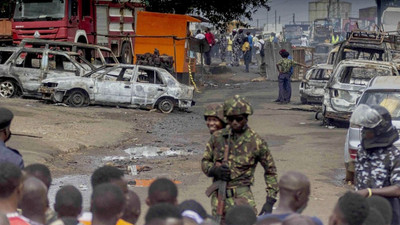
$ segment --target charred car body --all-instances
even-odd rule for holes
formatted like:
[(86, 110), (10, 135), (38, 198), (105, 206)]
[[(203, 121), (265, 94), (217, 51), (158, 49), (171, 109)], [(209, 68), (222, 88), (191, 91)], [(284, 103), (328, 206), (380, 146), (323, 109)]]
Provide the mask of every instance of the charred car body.
[(397, 36), (384, 33), (356, 30), (348, 34), (347, 40), (341, 43), (335, 56), (333, 61), (333, 65), (337, 66), (340, 61), (347, 59), (362, 59), (369, 60), (384, 61), (388, 62), (392, 61), (392, 53), (393, 45), (396, 41)]
[(302, 104), (313, 103), (322, 103), (323, 98), (324, 94), (324, 88), (330, 77), (332, 73), (333, 67), (332, 65), (324, 64), (319, 64), (310, 68), (307, 72), (304, 78), (300, 84), (299, 90), (300, 94), (300, 99)]
[(56, 41), (40, 39), (31, 39), (23, 39), (18, 46), (21, 47), (26, 47), (31, 46), (34, 48), (48, 48), (54, 50), (58, 50), (72, 52), (76, 52), (82, 55), (87, 61), (91, 62), (94, 66), (98, 67), (106, 65), (110, 65), (119, 64), (119, 62), (117, 58), (112, 51), (108, 48), (103, 46), (87, 44), (83, 43), (72, 42), (68, 42)]
[(14, 52), (4, 64), (0, 64), (0, 96), (9, 98), (20, 95), (38, 97), (38, 93), (37, 91), (40, 86), (43, 79), (54, 77), (75, 76), (80, 76), (94, 69), (94, 67), (77, 53), (57, 51), (44, 48), (20, 48)]
[(364, 90), (370, 79), (376, 76), (398, 76), (399, 74), (395, 64), (391, 62), (386, 62), (367, 60), (342, 60), (334, 70), (332, 75), (325, 88), (322, 111), (325, 120), (348, 121), (356, 104), (356, 101)]
[(116, 105), (140, 108), (157, 108), (164, 113), (169, 113), (176, 107), (182, 109), (186, 109), (192, 106), (193, 102), (193, 94), (194, 88), (180, 83), (169, 73), (164, 69), (153, 67), (133, 65), (125, 65), (121, 64), (113, 67), (103, 67), (89, 73), (81, 77), (69, 77), (54, 79), (47, 79), (43, 81), (40, 91), (43, 95), (42, 98), (46, 100), (50, 100), (54, 102), (64, 102), (72, 106), (77, 107), (85, 106), (89, 104)]

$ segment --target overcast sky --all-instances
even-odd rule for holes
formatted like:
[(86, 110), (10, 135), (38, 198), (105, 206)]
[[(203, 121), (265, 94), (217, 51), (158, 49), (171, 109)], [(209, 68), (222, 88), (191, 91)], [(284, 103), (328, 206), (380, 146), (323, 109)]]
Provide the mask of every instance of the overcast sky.
[[(268, 13), (269, 23), (274, 23), (275, 19), (275, 9), (277, 12), (277, 17), (281, 16), (281, 23), (285, 24), (292, 20), (293, 12), (295, 15), (296, 21), (308, 21), (308, 2), (315, 2), (315, 0), (270, 0), (269, 3), (271, 9)], [(372, 6), (376, 6), (375, 0), (346, 0), (344, 1), (352, 3), (352, 11), (350, 17), (358, 17), (358, 11), (360, 8), (364, 8)], [(260, 9), (257, 13), (253, 15), (253, 21), (248, 21), (252, 26), (256, 26), (257, 24), (256, 20), (259, 19), (259, 24), (260, 28), (262, 25), (267, 23), (267, 9)]]

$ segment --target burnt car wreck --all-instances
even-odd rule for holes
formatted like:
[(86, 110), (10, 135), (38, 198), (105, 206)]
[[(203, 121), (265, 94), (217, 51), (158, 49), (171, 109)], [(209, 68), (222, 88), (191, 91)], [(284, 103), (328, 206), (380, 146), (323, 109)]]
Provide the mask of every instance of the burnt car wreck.
[(324, 64), (319, 64), (310, 68), (307, 72), (305, 76), (300, 84), (299, 90), (300, 94), (300, 99), (302, 104), (317, 103), (321, 104), (323, 99), (324, 93), (324, 88), (330, 77), (332, 73), (333, 67), (332, 65)]
[(174, 108), (184, 109), (188, 109), (194, 104), (193, 99), (194, 88), (180, 83), (165, 69), (153, 67), (132, 65), (125, 65), (121, 64), (113, 67), (103, 67), (93, 71), (80, 77), (68, 77), (43, 80), (42, 85), (39, 90), (42, 94), (43, 99), (55, 102), (63, 102), (71, 106), (76, 107), (86, 106), (90, 104), (113, 105), (151, 109), (156, 108), (164, 113), (168, 113), (172, 112)]

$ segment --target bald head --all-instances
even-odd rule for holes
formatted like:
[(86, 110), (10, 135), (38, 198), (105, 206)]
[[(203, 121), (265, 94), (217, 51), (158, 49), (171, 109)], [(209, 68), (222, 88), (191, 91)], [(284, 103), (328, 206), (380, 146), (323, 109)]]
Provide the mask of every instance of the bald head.
[(279, 181), (279, 188), (293, 191), (300, 190), (305, 188), (309, 188), (310, 184), (310, 182), (308, 178), (303, 174), (298, 172), (292, 171), (290, 171), (281, 176), (281, 177)]
[[(44, 217), (46, 211), (48, 207), (47, 188), (45, 184), (40, 180), (34, 177), (28, 177), (23, 183), (22, 197), (19, 204), (24, 216), (30, 219), (34, 220), (39, 217)], [(37, 221), (35, 222), (44, 223), (44, 221)]]
[(141, 205), (140, 200), (138, 196), (134, 191), (130, 190), (128, 190), (128, 192), (126, 195), (126, 204), (122, 218), (123, 219), (128, 222), (134, 224), (136, 224), (141, 212)]
[(297, 172), (293, 171), (289, 171), (282, 176), (279, 181), (279, 187), (280, 191), (279, 194), (280, 198), (280, 202), (278, 208), (279, 208), (295, 212), (299, 212), (299, 213), (303, 211), (307, 205), (309, 199), (310, 191), (310, 182), (308, 178), (304, 174)]

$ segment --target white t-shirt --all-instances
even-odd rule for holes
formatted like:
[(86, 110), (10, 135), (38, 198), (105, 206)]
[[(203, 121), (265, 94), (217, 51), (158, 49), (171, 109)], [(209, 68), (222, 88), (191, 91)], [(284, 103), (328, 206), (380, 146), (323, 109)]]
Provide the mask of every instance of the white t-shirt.
[(200, 39), (200, 40), (205, 38), (205, 35), (201, 33), (197, 34), (195, 37), (196, 39)]
[(262, 39), (258, 40), (258, 41), (254, 43), (254, 47), (256, 48), (256, 54), (260, 54), (260, 52), (262, 45), (266, 44), (265, 43), (263, 39)]
[(301, 37), (301, 46), (308, 46), (308, 41), (307, 37)]

